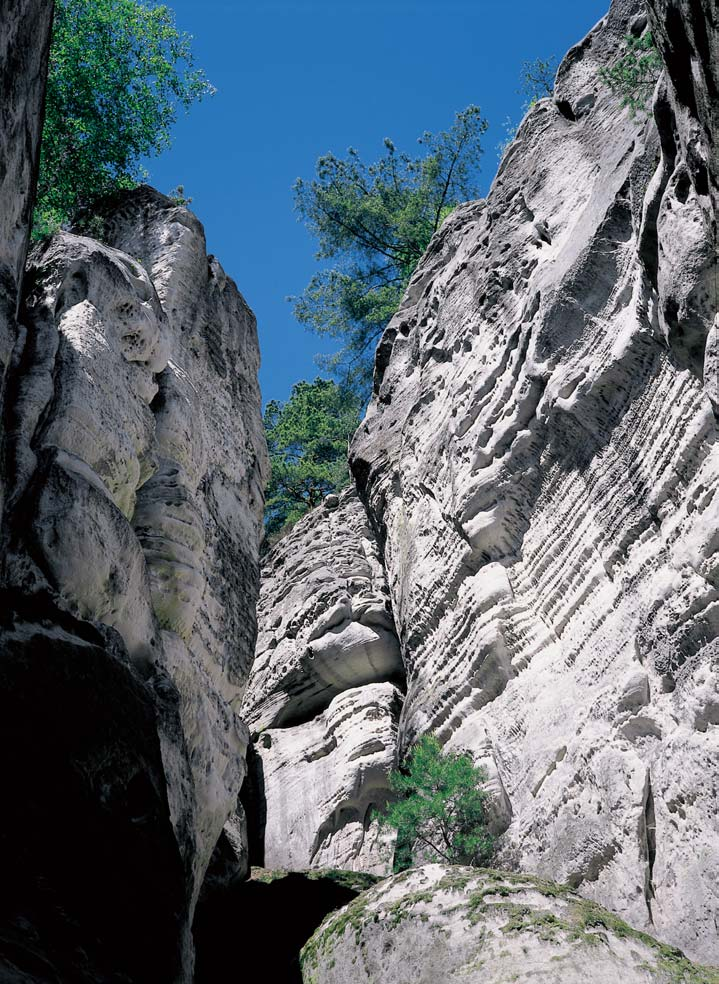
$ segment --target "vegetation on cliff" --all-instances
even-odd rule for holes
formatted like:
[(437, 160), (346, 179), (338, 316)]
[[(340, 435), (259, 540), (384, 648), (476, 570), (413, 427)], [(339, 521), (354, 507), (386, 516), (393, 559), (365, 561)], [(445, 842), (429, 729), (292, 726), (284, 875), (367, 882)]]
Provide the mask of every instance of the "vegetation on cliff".
[(308, 182), (298, 179), (294, 186), (296, 210), (319, 243), (317, 259), (334, 261), (314, 275), (301, 297), (293, 299), (299, 322), (314, 331), (340, 339), (343, 347), (326, 365), (363, 398), (369, 397), (374, 347), (397, 307), (421, 256), (442, 222), (457, 204), (478, 197), (478, 179), (482, 137), (488, 125), (477, 106), (472, 105), (458, 114), (450, 128), (435, 135), (426, 131), (419, 141), (424, 153), (414, 157), (398, 150), (390, 138), (384, 138), (384, 155), (372, 164), (365, 164), (356, 150), (350, 147), (344, 159), (328, 153), (318, 159), (315, 178)]
[(351, 390), (339, 386), (334, 381), (317, 378), (314, 382), (300, 381), (293, 386), (291, 396), (286, 402), (270, 401), (266, 408), (264, 418), (271, 464), (271, 476), (266, 495), (266, 534), (269, 541), (322, 501), (327, 494), (338, 491), (349, 483), (347, 456), (348, 441), (359, 423), (360, 402)]
[(469, 753), (444, 750), (435, 735), (425, 733), (416, 744), (404, 768), (391, 772), (391, 786), (399, 798), (386, 808), (383, 822), (397, 831), (394, 871), (402, 871), (417, 863), (429, 861), (443, 861), (450, 864), (477, 866), (486, 864), (494, 852), (494, 839), (489, 831), (487, 810), (489, 795), (482, 787), (488, 777), (485, 768), (475, 766)]
[(134, 186), (145, 176), (142, 161), (163, 151), (171, 144), (171, 131), (179, 111), (215, 91), (201, 70), (194, 66), (190, 36), (177, 28), (172, 10), (165, 5), (151, 6), (139, 0), (57, 0), (47, 83), (46, 114), (41, 147), (41, 159), (34, 227), (36, 237), (79, 222), (87, 224), (94, 201), (117, 190)]

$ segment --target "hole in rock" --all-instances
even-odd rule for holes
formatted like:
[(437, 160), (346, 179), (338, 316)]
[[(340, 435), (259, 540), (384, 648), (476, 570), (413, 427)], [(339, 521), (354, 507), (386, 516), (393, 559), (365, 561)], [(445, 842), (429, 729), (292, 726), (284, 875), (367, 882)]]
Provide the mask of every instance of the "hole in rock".
[(564, 118), (571, 122), (576, 122), (576, 116), (570, 103), (566, 100), (556, 100), (555, 104), (557, 109)]

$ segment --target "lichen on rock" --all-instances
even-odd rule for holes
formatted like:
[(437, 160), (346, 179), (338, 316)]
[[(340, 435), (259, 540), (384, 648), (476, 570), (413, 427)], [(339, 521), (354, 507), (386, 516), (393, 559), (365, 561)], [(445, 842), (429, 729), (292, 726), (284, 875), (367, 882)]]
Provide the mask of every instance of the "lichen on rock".
[(681, 952), (639, 932), (608, 911), (578, 895), (572, 888), (528, 876), (482, 869), (427, 865), (384, 881), (356, 898), (340, 911), (330, 914), (301, 952), (304, 984), (331, 984), (410, 981), (479, 984), (561, 980), (563, 984), (601, 984), (620, 980), (629, 984), (715, 984), (719, 979), (719, 971), (693, 964)]

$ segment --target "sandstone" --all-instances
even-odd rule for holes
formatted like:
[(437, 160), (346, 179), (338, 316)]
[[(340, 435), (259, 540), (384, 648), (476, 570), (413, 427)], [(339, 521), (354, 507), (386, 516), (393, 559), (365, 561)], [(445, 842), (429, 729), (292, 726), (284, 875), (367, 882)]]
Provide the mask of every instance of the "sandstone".
[(388, 774), (396, 763), (397, 725), (402, 698), (404, 675), (386, 584), (375, 538), (356, 494), (350, 489), (307, 515), (265, 558), (258, 614), (259, 628), (257, 652), (242, 711), (254, 735), (252, 768), (246, 795), (256, 854), (264, 865), (294, 869), (329, 866), (382, 873), (391, 868), (391, 848), (374, 815), (389, 796)]
[(384, 806), (390, 793), (388, 776), (395, 763), (398, 719), (403, 697), (391, 683), (380, 683), (347, 690), (333, 699), (326, 711), (306, 724), (262, 731), (255, 744), (255, 775), (261, 775), (264, 800), (264, 863), (267, 867), (300, 870), (315, 867), (331, 867), (382, 874), (390, 870), (394, 839), (380, 828), (376, 812)]
[[(22, 291), (22, 280), (29, 241), (39, 162), (40, 138), (44, 116), (44, 100), (53, 4), (44, 0), (8, 0), (3, 5), (3, 29), (0, 35), (0, 95), (3, 103), (0, 118), (0, 400), (4, 393), (6, 373), (17, 338), (16, 322)], [(4, 483), (0, 475), (0, 509)]]
[[(86, 910), (104, 897), (97, 883), (79, 900), (71, 887), (72, 871), (39, 857), (36, 876), (51, 884), (50, 901), (21, 897), (9, 923), (69, 920), (86, 932), (108, 938), (93, 954), (98, 966), (83, 970), (78, 955), (47, 947), (45, 958), (56, 974), (103, 981), (103, 961), (118, 962), (112, 940), (131, 935), (141, 913), (147, 924), (120, 962), (133, 981), (190, 980), (192, 972), (191, 917), (211, 858), (226, 823), (236, 811), (249, 735), (238, 713), (253, 653), (266, 453), (257, 380), (259, 360), (255, 320), (233, 283), (206, 250), (203, 229), (194, 215), (145, 186), (122, 196), (106, 216), (103, 243), (64, 232), (36, 247), (28, 263), (23, 317), (8, 385), (2, 587), (7, 619), (0, 641), (4, 660), (17, 650), (29, 668), (37, 658), (36, 700), (46, 685), (42, 665), (60, 637), (68, 665), (87, 650), (85, 636), (94, 638), (97, 679), (78, 666), (77, 694), (73, 697), (71, 668), (57, 696), (83, 729), (83, 687), (98, 697), (114, 674), (126, 674), (126, 691), (151, 719), (130, 744), (134, 762), (156, 756), (145, 780), (139, 764), (118, 773), (95, 759), (86, 767), (86, 785), (69, 790), (62, 804), (68, 823), (81, 831), (107, 796), (105, 826), (120, 823), (122, 800), (149, 799), (132, 823), (149, 824), (154, 832), (141, 851), (156, 850), (167, 872), (128, 866), (123, 859), (133, 843), (132, 828), (117, 831), (115, 869), (108, 859), (93, 877), (106, 879), (108, 893), (127, 867), (127, 884), (111, 907)], [(112, 735), (139, 713), (122, 689), (105, 693), (106, 755), (112, 755)], [(38, 812), (7, 849), (25, 857), (28, 844), (41, 837)], [(53, 716), (38, 722), (33, 743), (52, 745)], [(158, 928), (157, 961), (142, 963), (137, 953)], [(147, 897), (147, 906), (123, 919), (130, 893)], [(230, 830), (241, 870), (245, 834), (236, 824)], [(149, 883), (167, 878), (169, 898), (161, 900)], [(63, 619), (75, 619), (73, 632), (56, 636)], [(93, 868), (92, 858), (77, 856), (76, 865)], [(153, 796), (133, 792), (149, 782)], [(111, 934), (102, 918), (115, 920)]]
[(400, 724), (400, 755), (426, 730), (493, 763), (506, 833), (500, 860), (563, 882), (700, 961), (719, 963), (715, 922), (719, 909), (716, 799), (717, 721), (717, 501), (714, 211), (716, 99), (712, 99), (717, 25), (709, 4), (655, 1), (648, 6), (667, 62), (649, 113), (632, 115), (600, 80), (600, 69), (615, 60), (629, 30), (642, 31), (643, 8), (633, 0), (616, 0), (604, 20), (569, 53), (559, 69), (554, 100), (542, 100), (530, 110), (502, 163), (487, 200), (457, 208), (433, 240), (377, 350), (373, 401), (351, 447), (351, 467), (380, 543), (408, 683)]
[(467, 868), (427, 865), (384, 881), (326, 919), (302, 951), (302, 972), (304, 984), (342, 984), (381, 981), (385, 984), (434, 984), (439, 980), (455, 984), (504, 984), (509, 981), (573, 984), (668, 984), (678, 982), (710, 984), (719, 979), (719, 972), (694, 965), (679, 952), (635, 930), (614, 915), (563, 886), (527, 876)]

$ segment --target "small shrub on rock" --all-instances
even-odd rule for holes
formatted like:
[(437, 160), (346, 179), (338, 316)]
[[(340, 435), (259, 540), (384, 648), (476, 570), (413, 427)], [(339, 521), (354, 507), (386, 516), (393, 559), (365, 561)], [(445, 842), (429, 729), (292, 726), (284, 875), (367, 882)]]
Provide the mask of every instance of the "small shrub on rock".
[(662, 65), (661, 59), (651, 34), (648, 30), (640, 38), (627, 34), (625, 49), (612, 66), (599, 70), (600, 79), (621, 97), (622, 104), (630, 109), (631, 114), (635, 115), (639, 111), (645, 111), (661, 71)]
[(430, 734), (422, 737), (414, 748), (404, 768), (391, 773), (391, 786), (399, 798), (387, 807), (382, 822), (398, 831), (393, 870), (402, 871), (420, 862), (441, 861), (452, 864), (476, 866), (486, 865), (494, 853), (494, 839), (488, 829), (488, 794), (482, 787), (488, 778), (485, 768), (475, 766), (471, 755), (466, 752), (444, 751), (438, 739)]

